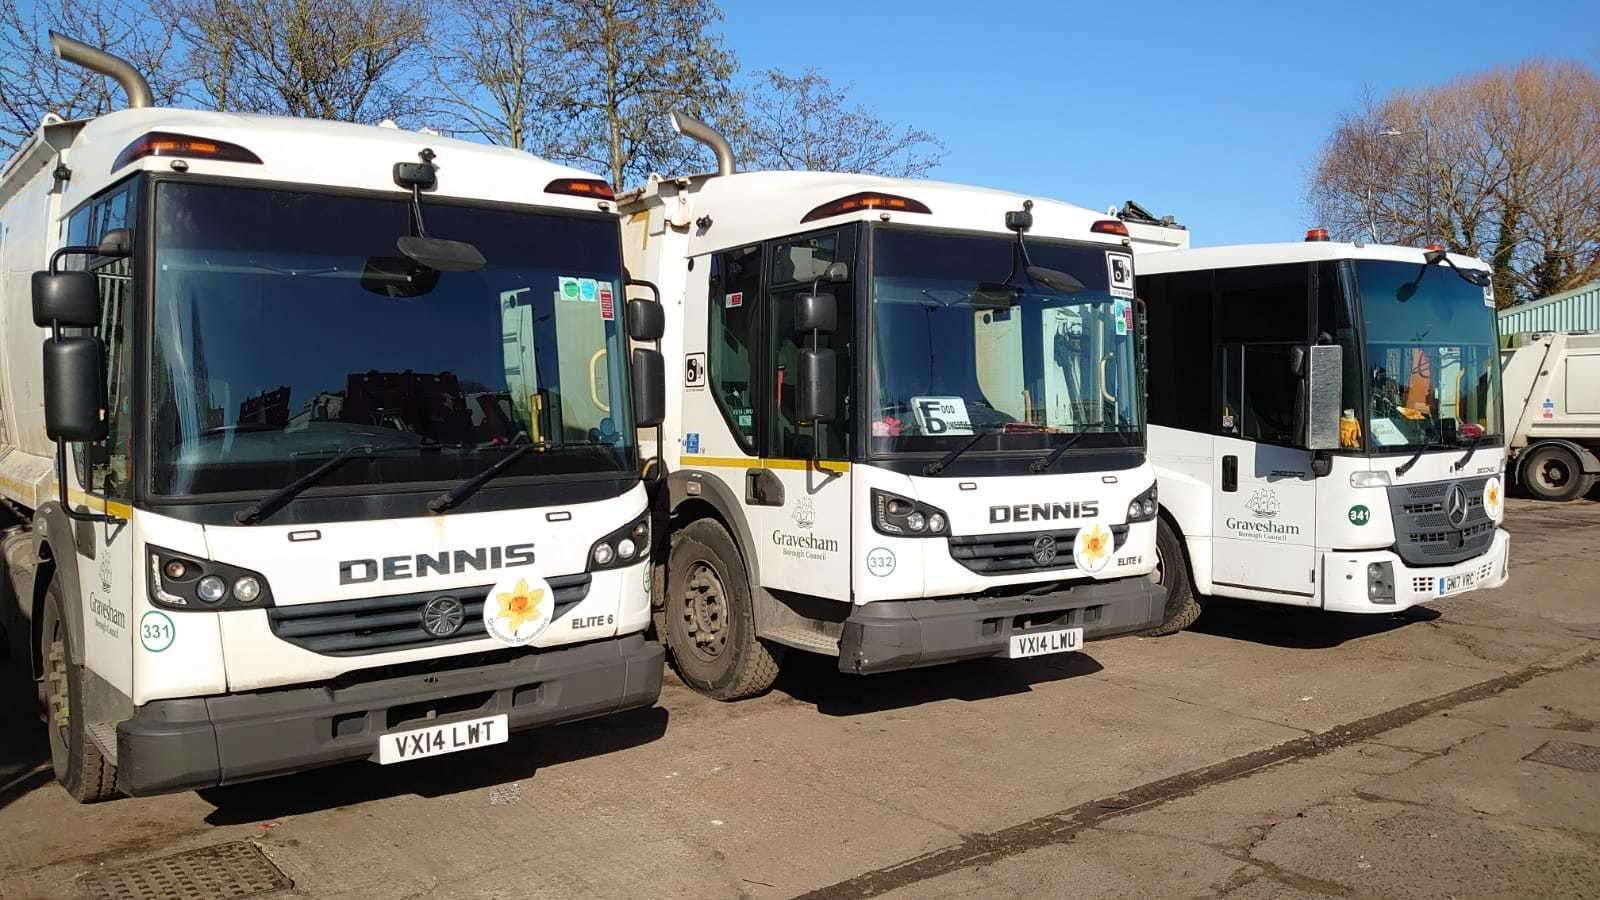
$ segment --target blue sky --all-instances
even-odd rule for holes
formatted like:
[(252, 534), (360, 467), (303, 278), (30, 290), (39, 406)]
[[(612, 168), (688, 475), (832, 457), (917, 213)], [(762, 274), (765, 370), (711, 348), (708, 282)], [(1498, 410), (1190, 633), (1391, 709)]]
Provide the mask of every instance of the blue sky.
[(1313, 222), (1303, 198), (1307, 171), (1337, 114), (1357, 104), (1365, 87), (1379, 97), (1396, 88), (1419, 87), (1537, 55), (1577, 59), (1600, 69), (1600, 0), (1447, 3), (1295, 2), (1082, 3), (1039, 0), (857, 0), (845, 3), (778, 3), (771, 0), (723, 0), (726, 39), (746, 70), (815, 67), (836, 82), (852, 83), (854, 97), (887, 118), (921, 125), (943, 138), (949, 152), (933, 177), (1021, 191), (1102, 209), (1129, 198), (1189, 226), (1195, 245), (1298, 239)]

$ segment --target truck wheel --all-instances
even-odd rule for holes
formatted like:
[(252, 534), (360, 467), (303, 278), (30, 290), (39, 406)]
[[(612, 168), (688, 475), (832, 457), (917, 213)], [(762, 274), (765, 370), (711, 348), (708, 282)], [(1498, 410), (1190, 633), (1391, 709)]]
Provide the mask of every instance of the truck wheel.
[(117, 795), (115, 766), (105, 759), (98, 746), (89, 737), (81, 714), (83, 673), (81, 666), (71, 663), (69, 649), (69, 629), (61, 615), (57, 581), (48, 586), (41, 633), (44, 661), (45, 709), (53, 769), (58, 782), (79, 803), (91, 803), (105, 800)]
[(1557, 444), (1543, 444), (1529, 451), (1522, 467), (1522, 482), (1533, 495), (1540, 499), (1555, 502), (1564, 502), (1573, 500), (1584, 495), (1593, 484), (1593, 480), (1582, 473), (1581, 462), (1577, 456), (1566, 448)]
[(769, 646), (756, 637), (752, 594), (741, 555), (729, 533), (715, 520), (701, 518), (673, 535), (667, 568), (665, 616), (665, 637), (676, 672), (694, 689), (717, 700), (729, 701), (756, 695), (768, 689), (777, 677), (782, 648)]
[(1165, 618), (1161, 625), (1148, 633), (1153, 636), (1164, 636), (1174, 634), (1188, 627), (1196, 621), (1202, 612), (1202, 605), (1194, 593), (1187, 562), (1180, 541), (1165, 519), (1157, 517), (1157, 569), (1149, 576), (1166, 590)]

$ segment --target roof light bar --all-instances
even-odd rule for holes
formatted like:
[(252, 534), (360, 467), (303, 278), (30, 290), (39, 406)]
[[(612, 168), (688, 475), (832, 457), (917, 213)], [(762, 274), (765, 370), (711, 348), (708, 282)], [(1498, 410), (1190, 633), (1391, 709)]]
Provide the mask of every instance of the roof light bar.
[(199, 158), (230, 162), (261, 164), (262, 160), (253, 152), (239, 145), (181, 134), (162, 132), (150, 132), (130, 143), (117, 157), (112, 167), (113, 172), (145, 156)]
[(830, 202), (814, 208), (801, 219), (802, 223), (860, 211), (868, 209), (880, 209), (891, 211), (931, 214), (931, 209), (919, 201), (904, 197), (874, 192), (859, 192)]
[(1444, 251), (1445, 247), (1440, 244), (1434, 243), (1426, 245), (1423, 249), (1430, 252), (1437, 252)]
[(1090, 228), (1091, 233), (1107, 234), (1128, 237), (1129, 233), (1126, 224), (1118, 220), (1101, 220), (1092, 224)]
[(1325, 242), (1330, 240), (1330, 236), (1327, 228), (1311, 228), (1305, 234), (1304, 242)]
[(546, 193), (562, 194), (606, 200), (614, 200), (614, 190), (606, 181), (598, 179), (582, 179), (562, 178), (551, 181), (545, 188)]

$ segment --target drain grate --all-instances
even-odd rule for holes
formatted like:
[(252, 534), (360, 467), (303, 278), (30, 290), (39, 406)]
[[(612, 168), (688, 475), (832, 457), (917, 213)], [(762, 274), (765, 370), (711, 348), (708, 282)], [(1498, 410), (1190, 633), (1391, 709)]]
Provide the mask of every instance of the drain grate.
[(1524, 759), (1587, 773), (1600, 773), (1600, 747), (1573, 742), (1552, 739), (1528, 755)]
[(243, 898), (291, 888), (294, 883), (254, 845), (243, 842), (230, 842), (140, 862), (87, 876), (83, 882), (90, 900), (180, 900), (184, 898)]

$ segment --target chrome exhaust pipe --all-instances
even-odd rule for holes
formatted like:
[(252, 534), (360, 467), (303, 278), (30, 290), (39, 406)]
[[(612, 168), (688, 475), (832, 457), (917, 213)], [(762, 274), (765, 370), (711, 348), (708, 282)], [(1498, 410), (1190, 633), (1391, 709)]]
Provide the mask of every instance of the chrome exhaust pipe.
[(154, 105), (153, 95), (147, 81), (128, 61), (64, 35), (51, 31), (49, 37), (51, 46), (57, 58), (110, 77), (116, 81), (126, 94), (129, 108), (146, 108)]
[(672, 126), (676, 132), (692, 139), (711, 149), (717, 161), (718, 174), (722, 176), (734, 174), (736, 167), (735, 159), (732, 147), (724, 137), (704, 122), (686, 112), (674, 111), (670, 116)]

